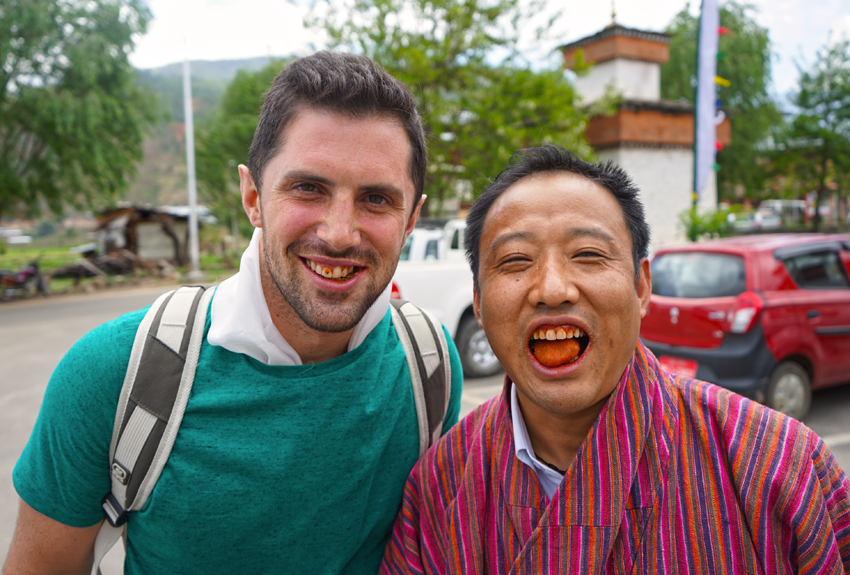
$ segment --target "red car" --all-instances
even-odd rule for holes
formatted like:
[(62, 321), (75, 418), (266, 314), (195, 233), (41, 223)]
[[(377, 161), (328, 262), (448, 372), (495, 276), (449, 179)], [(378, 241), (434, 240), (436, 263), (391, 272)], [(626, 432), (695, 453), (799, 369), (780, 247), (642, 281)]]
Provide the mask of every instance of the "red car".
[(799, 419), (809, 410), (812, 389), (850, 382), (850, 235), (796, 234), (772, 234), (720, 239), (657, 251), (651, 263), (652, 293), (648, 314), (641, 324), (641, 338), (668, 371), (713, 382)]

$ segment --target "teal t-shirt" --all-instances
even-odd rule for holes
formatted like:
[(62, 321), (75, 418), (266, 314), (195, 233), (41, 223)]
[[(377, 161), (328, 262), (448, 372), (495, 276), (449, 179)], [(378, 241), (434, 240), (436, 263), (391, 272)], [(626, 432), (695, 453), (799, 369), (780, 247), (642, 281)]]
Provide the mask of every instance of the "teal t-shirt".
[[(144, 508), (128, 519), (126, 574), (290, 573), (375, 574), (400, 504), (406, 478), (418, 456), (418, 428), (407, 363), (388, 313), (358, 348), (328, 362), (302, 366), (269, 366), (204, 342), (191, 396), (173, 450), (158, 482)], [(135, 332), (146, 311), (141, 309), (98, 327), (76, 343), (59, 364), (50, 381), (32, 435), (12, 474), (20, 498), (40, 513), (72, 527), (93, 526), (103, 518), (100, 501), (110, 489), (108, 453), (117, 404)], [(462, 382), (461, 361), (449, 337), (453, 386), (444, 433), (458, 420)]]

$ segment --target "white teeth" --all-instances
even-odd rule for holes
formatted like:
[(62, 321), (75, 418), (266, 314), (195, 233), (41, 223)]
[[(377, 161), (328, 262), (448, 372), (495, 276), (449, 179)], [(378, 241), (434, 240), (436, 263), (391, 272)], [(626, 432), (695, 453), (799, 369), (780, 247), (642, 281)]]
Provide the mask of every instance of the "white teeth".
[(564, 329), (559, 327), (556, 331), (556, 338), (559, 340), (563, 340), (567, 338), (567, 333)]
[(547, 340), (552, 341), (556, 340), (556, 335), (554, 330), (549, 328), (546, 332), (546, 336), (545, 336)]
[(342, 275), (342, 269), (338, 266), (337, 266), (333, 269), (333, 273), (332, 277), (335, 278), (340, 278)]

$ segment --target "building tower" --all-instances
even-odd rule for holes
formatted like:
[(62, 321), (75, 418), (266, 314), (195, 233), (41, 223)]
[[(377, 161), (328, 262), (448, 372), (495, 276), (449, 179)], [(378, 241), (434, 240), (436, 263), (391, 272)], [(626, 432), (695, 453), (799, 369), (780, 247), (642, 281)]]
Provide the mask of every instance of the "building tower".
[[(669, 34), (627, 28), (613, 22), (600, 32), (561, 47), (565, 68), (573, 70), (581, 61), (594, 64), (589, 72), (576, 78), (574, 87), (587, 105), (613, 90), (622, 97), (615, 114), (591, 118), (585, 134), (601, 160), (609, 159), (620, 165), (631, 175), (640, 190), (652, 234), (652, 244), (654, 248), (684, 241), (684, 234), (679, 224), (679, 215), (693, 204), (694, 108), (690, 103), (660, 100), (660, 66), (669, 59)], [(716, 180), (712, 174), (699, 199), (699, 209), (717, 209)], [(717, 127), (717, 140), (724, 144), (731, 142), (731, 126), (727, 119)]]

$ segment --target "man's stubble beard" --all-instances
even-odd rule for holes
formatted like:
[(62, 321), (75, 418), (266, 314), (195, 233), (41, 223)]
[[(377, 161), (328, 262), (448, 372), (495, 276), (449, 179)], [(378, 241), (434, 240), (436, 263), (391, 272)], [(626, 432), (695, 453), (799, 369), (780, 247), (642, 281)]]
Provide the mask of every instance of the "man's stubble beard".
[[(390, 266), (381, 276), (377, 277), (379, 260), (373, 250), (354, 248), (340, 252), (332, 252), (323, 246), (298, 240), (287, 246), (285, 256), (269, 242), (266, 234), (263, 234), (263, 257), (267, 272), (275, 285), (280, 295), (305, 325), (314, 330), (327, 333), (339, 333), (349, 331), (356, 326), (388, 285), (395, 271), (396, 265)], [(308, 281), (300, 275), (299, 267), (314, 273), (303, 265), (300, 258), (292, 254), (293, 252), (308, 253), (343, 259), (351, 259), (368, 265), (370, 276), (367, 282), (358, 284), (352, 291), (365, 290), (364, 295), (358, 300), (347, 302), (356, 295), (351, 292), (332, 292), (320, 293), (319, 298), (309, 294)]]

